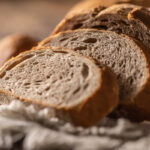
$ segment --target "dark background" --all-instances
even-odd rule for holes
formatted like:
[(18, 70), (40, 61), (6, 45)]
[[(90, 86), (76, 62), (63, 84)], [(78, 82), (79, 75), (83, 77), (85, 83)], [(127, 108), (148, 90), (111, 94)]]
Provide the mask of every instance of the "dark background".
[(10, 34), (17, 33), (24, 33), (40, 39), (41, 40), (46, 37), (51, 33), (54, 28), (64, 16), (71, 8), (74, 4), (78, 2), (78, 0), (0, 0), (0, 39)]

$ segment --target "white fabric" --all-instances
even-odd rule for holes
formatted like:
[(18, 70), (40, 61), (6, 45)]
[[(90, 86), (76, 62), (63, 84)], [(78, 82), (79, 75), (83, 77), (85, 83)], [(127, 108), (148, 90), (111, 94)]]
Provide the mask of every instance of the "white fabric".
[(36, 110), (33, 105), (26, 106), (22, 103), (18, 101), (14, 101), (8, 105), (1, 105), (0, 108), (0, 149), (13, 149), (19, 146), (19, 149), (32, 150), (42, 150), (46, 149), (51, 150), (57, 149), (64, 150), (102, 150), (106, 149), (117, 150), (150, 150), (150, 123), (145, 123), (137, 125), (138, 124), (133, 124), (124, 119), (120, 119), (117, 121), (106, 118), (98, 125), (92, 127), (88, 129), (84, 129), (80, 127), (75, 127), (69, 123), (65, 123), (56, 118), (52, 118), (50, 114), (51, 114), (51, 110), (46, 108), (39, 111)]

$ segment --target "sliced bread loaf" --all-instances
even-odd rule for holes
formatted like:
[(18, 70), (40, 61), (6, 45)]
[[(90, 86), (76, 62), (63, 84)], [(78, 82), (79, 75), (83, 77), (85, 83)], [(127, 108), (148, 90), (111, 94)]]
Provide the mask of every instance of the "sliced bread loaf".
[(39, 46), (52, 46), (59, 47), (59, 46), (75, 50), (77, 52), (83, 55), (92, 57), (96, 60), (97, 64), (101, 66), (101, 64), (105, 65), (111, 68), (117, 76), (119, 81), (120, 91), (120, 97), (121, 103), (128, 103), (133, 105), (135, 104), (141, 109), (149, 114), (150, 114), (150, 91), (150, 76), (150, 60), (149, 51), (139, 42), (129, 37), (124, 35), (120, 35), (114, 32), (110, 31), (104, 31), (93, 29), (79, 29), (81, 30), (68, 31), (60, 33), (54, 36), (48, 38), (39, 44)]
[[(130, 14), (128, 17), (128, 15), (133, 9), (137, 9), (141, 8), (140, 6), (128, 4), (120, 4), (114, 5), (105, 9), (99, 9), (97, 11), (97, 8), (102, 5), (100, 4), (96, 6), (93, 6), (91, 9), (90, 8), (88, 13), (84, 14), (84, 20), (81, 14), (79, 15), (79, 12), (77, 15), (75, 14), (72, 16), (66, 17), (56, 28), (53, 33), (54, 34), (55, 34), (61, 31), (72, 30), (79, 28), (93, 28), (107, 30), (114, 31), (118, 33), (122, 33), (128, 35), (137, 39), (143, 42), (146, 46), (150, 48), (150, 27), (146, 28), (144, 24), (146, 24), (146, 22), (144, 20), (142, 23), (140, 22), (136, 19), (131, 19)], [(150, 18), (150, 13), (149, 16)]]
[(56, 110), (56, 115), (66, 120), (70, 119), (75, 124), (87, 127), (96, 123), (113, 110), (117, 106), (118, 102), (118, 85), (117, 80), (112, 72), (104, 67), (100, 69), (94, 62), (92, 59), (89, 59), (71, 51), (67, 50), (64, 51), (62, 48), (55, 49), (51, 48), (44, 48), (23, 53), (12, 59), (6, 63), (0, 71), (0, 89), (1, 93), (7, 94), (12, 96), (20, 100), (27, 102), (32, 102), (36, 104), (40, 104), (44, 106), (50, 107)]
[[(87, 24), (91, 24), (94, 20), (94, 22), (98, 21), (98, 22), (100, 21), (96, 19), (98, 14), (103, 10), (106, 8), (111, 6), (115, 4), (119, 4), (126, 3), (138, 5), (146, 7), (150, 7), (150, 1), (148, 0), (84, 0), (76, 4), (65, 17), (59, 24), (55, 29), (53, 33), (54, 34), (55, 34), (62, 31), (71, 30), (81, 28), (83, 28), (92, 27)], [(103, 25), (99, 26), (99, 28), (104, 28)]]

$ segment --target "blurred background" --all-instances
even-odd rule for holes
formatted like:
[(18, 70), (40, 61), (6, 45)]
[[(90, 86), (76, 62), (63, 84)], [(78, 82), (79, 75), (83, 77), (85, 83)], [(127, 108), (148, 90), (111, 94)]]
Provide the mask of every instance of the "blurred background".
[(25, 34), (30, 35), (41, 40), (49, 35), (55, 27), (74, 4), (78, 2), (80, 0), (0, 0), (0, 39), (5, 36), (15, 33), (21, 33)]

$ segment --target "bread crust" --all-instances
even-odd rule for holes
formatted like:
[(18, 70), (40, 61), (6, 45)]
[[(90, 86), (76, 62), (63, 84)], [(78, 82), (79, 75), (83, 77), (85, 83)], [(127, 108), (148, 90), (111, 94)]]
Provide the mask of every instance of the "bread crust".
[[(147, 70), (148, 74), (146, 78), (145, 76), (145, 82), (143, 83), (143, 87), (140, 89), (138, 94), (133, 98), (128, 100), (122, 101), (120, 101), (120, 107), (128, 112), (126, 117), (131, 118), (132, 114), (137, 114), (134, 117), (135, 120), (150, 120), (150, 52), (149, 48), (145, 47), (141, 42), (134, 39), (123, 34), (119, 35), (122, 36), (131, 40), (135, 45), (139, 47), (139, 51), (142, 53), (144, 58), (147, 65)], [(62, 34), (68, 33), (69, 32), (73, 32), (71, 31), (72, 30), (68, 31), (61, 32), (55, 35), (49, 37), (40, 43), (39, 43), (38, 47), (45, 46), (52, 41), (50, 40)], [(83, 30), (95, 31), (97, 29), (79, 29), (75, 31), (83, 32), (81, 31)], [(102, 32), (110, 32), (116, 34), (115, 32), (109, 31), (105, 31), (105, 30)], [(101, 30), (97, 30), (98, 33)]]
[[(56, 115), (62, 118), (62, 119), (69, 120), (75, 124), (78, 125), (85, 127), (89, 127), (89, 126), (93, 125), (99, 121), (109, 113), (117, 106), (118, 102), (118, 85), (117, 80), (113, 73), (108, 69), (104, 68), (101, 69), (97, 68), (99, 75), (99, 85), (95, 91), (88, 97), (81, 102), (74, 106), (69, 106), (71, 107), (65, 106), (56, 106), (37, 100), (29, 99), (25, 99), (22, 97), (18, 97), (17, 95), (13, 95), (12, 93), (4, 91), (5, 90), (0, 90), (0, 93), (8, 95), (13, 97), (16, 99), (26, 102), (28, 102), (42, 106), (49, 107), (55, 110)], [(3, 73), (11, 61), (17, 60), (19, 63), (22, 59), (21, 57), (25, 54), (36, 51), (37, 50), (32, 50), (29, 52), (24, 52), (22, 53), (18, 56), (10, 60), (1, 68), (0, 72)], [(72, 50), (66, 50), (67, 52), (72, 53), (81, 57), (83, 57), (76, 53), (71, 51)], [(59, 48), (52, 48), (55, 52), (59, 50)], [(44, 46), (43, 48), (40, 48), (40, 50), (45, 50)], [(90, 58), (93, 63), (94, 61)]]
[(0, 41), (0, 67), (9, 59), (12, 57), (13, 57), (24, 51), (31, 49), (32, 47), (37, 45), (38, 41), (37, 40), (25, 35), (19, 34), (15, 34), (8, 36), (4, 38)]
[(135, 21), (133, 20), (140, 22), (138, 23), (143, 25), (141, 26), (143, 26), (147, 29), (150, 29), (150, 9), (142, 8), (137, 8), (133, 9), (128, 15), (128, 19), (131, 21)]

